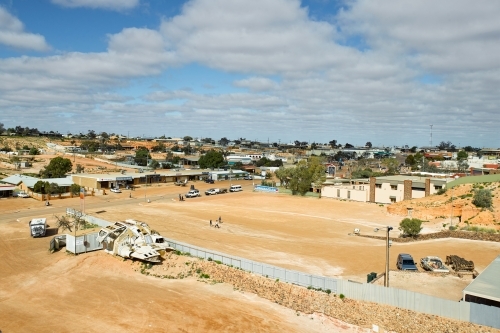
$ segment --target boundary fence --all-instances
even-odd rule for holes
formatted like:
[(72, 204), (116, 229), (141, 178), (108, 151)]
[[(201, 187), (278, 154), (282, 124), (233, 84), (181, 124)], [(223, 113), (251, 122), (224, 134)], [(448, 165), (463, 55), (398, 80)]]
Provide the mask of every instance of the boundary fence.
[(219, 261), (225, 264), (273, 279), (306, 287), (311, 287), (317, 289), (329, 290), (336, 294), (343, 294), (348, 298), (388, 305), (414, 311), (492, 327), (500, 329), (500, 308), (462, 301), (458, 302), (401, 289), (386, 287), (365, 283), (360, 283), (328, 277), (314, 275), (278, 267), (210, 250), (165, 238), (171, 247), (184, 253), (188, 253), (192, 256), (206, 259), (210, 258), (215, 261)]
[[(500, 329), (500, 308), (462, 301), (458, 302), (401, 289), (386, 287), (365, 283), (360, 283), (334, 278), (315, 275), (287, 269), (219, 252), (206, 249), (164, 237), (167, 241), (169, 246), (184, 253), (188, 253), (192, 256), (208, 260), (210, 258), (221, 263), (270, 278), (305, 287), (311, 287), (316, 289), (329, 290), (336, 294), (342, 294), (349, 298), (393, 306), (414, 311), (492, 327)], [(83, 215), (78, 211), (67, 207), (67, 215), (79, 214), (87, 221), (102, 226), (110, 225), (110, 222), (88, 215)]]

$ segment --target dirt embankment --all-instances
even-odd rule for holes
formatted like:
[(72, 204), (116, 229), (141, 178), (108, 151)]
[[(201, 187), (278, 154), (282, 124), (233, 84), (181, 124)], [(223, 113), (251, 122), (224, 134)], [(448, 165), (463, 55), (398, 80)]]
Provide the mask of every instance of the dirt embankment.
[[(438, 195), (433, 195), (428, 197), (399, 202), (388, 206), (387, 209), (388, 213), (404, 217), (408, 216), (408, 208), (412, 208), (412, 217), (424, 220), (430, 220), (442, 218), (458, 217), (460, 221), (460, 228), (467, 225), (486, 226), (500, 231), (500, 182), (492, 182), (494, 183), (476, 184), (478, 185), (468, 184), (460, 185), (448, 190), (444, 194)], [(474, 192), (477, 188), (483, 188), (491, 190), (492, 196), (492, 209), (482, 209), (477, 207), (472, 203)]]
[[(454, 230), (456, 231), (444, 230), (439, 232), (426, 234), (420, 234), (414, 238), (412, 237), (395, 237), (390, 239), (395, 242), (404, 243), (427, 240), (446, 238), (455, 238), (464, 239), (485, 241), (500, 242), (500, 234), (492, 234), (480, 232), (462, 231)], [(367, 235), (358, 235), (358, 236), (375, 239), (386, 240), (386, 237), (381, 236)]]
[(243, 292), (249, 292), (296, 311), (304, 314), (321, 313), (357, 326), (370, 327), (373, 323), (388, 331), (403, 332), (497, 332), (497, 330), (473, 324), (415, 312), (398, 308), (374, 303), (357, 301), (323, 291), (318, 291), (274, 280), (211, 261), (171, 254), (168, 266), (158, 265), (146, 270), (145, 265), (137, 264), (136, 270), (140, 269), (142, 273), (160, 278), (186, 278), (192, 276), (197, 277), (201, 281), (212, 284), (219, 283), (227, 283), (232, 285), (234, 289)]

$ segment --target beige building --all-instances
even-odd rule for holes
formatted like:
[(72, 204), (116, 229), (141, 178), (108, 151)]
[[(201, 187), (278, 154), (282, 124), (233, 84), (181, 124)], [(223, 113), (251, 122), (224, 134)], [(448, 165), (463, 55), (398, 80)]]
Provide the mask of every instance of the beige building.
[(117, 187), (136, 186), (159, 183), (170, 183), (178, 181), (193, 180), (199, 180), (207, 177), (209, 171), (200, 169), (192, 170), (185, 170), (179, 171), (172, 169), (162, 169), (162, 170), (143, 172), (145, 173), (117, 173), (95, 174), (73, 174), (72, 177), (73, 182), (85, 188), (86, 190), (100, 193), (104, 190)]
[(363, 202), (386, 203), (392, 203), (415, 198), (420, 198), (434, 194), (446, 186), (447, 179), (397, 175), (399, 176), (374, 177), (367, 179), (361, 179), (351, 180), (347, 182), (339, 180), (335, 180), (330, 183), (325, 183), (322, 189), (322, 197), (350, 200)]

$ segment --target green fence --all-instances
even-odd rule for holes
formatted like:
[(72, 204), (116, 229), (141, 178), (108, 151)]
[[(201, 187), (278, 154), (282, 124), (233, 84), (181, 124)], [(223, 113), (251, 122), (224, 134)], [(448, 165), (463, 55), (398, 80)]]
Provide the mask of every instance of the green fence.
[(462, 177), (450, 182), (446, 185), (448, 189), (449, 188), (456, 187), (454, 186), (465, 184), (485, 183), (492, 182), (500, 182), (500, 174), (494, 174), (492, 175), (470, 176), (466, 177)]

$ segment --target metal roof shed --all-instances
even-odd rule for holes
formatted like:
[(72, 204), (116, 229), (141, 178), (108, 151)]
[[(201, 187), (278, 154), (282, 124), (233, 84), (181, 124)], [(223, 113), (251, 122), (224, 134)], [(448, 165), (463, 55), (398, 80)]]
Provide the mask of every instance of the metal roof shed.
[(483, 304), (491, 306), (500, 307), (500, 255), (492, 261), (481, 274), (468, 285), (463, 291), (463, 299), (468, 302)]

